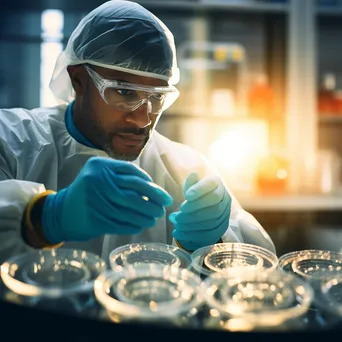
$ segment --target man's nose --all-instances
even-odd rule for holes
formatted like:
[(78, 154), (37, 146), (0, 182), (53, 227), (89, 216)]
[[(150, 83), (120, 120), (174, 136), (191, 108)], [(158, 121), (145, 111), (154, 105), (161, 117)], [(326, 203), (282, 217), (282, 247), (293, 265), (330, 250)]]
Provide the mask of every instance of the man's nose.
[(139, 107), (133, 111), (129, 113), (126, 117), (126, 122), (134, 123), (137, 127), (141, 128), (145, 128), (151, 124), (150, 116), (151, 110), (151, 105), (150, 101), (146, 100), (148, 101), (143, 101)]

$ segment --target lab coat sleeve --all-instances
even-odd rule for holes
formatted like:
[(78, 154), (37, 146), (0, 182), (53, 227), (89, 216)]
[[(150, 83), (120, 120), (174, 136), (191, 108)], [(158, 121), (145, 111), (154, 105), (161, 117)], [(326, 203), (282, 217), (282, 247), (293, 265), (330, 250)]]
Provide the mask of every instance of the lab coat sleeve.
[(31, 198), (37, 194), (45, 191), (44, 185), (31, 182), (12, 179), (13, 175), (9, 174), (10, 169), (4, 157), (0, 155), (0, 263), (15, 255), (29, 251), (34, 249), (26, 244), (21, 235), (21, 226), (23, 214), (26, 207)]

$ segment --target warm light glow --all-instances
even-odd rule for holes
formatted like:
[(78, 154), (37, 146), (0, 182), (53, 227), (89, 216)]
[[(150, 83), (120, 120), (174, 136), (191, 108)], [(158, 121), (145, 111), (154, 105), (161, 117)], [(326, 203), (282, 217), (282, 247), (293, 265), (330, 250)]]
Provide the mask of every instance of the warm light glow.
[(242, 120), (238, 122), (232, 122), (228, 129), (223, 133), (210, 145), (208, 157), (211, 161), (220, 171), (225, 178), (229, 179), (230, 188), (236, 187), (236, 190), (244, 190), (251, 191), (254, 186), (254, 178), (256, 174), (257, 166), (259, 160), (268, 148), (268, 125), (266, 121), (262, 120)]

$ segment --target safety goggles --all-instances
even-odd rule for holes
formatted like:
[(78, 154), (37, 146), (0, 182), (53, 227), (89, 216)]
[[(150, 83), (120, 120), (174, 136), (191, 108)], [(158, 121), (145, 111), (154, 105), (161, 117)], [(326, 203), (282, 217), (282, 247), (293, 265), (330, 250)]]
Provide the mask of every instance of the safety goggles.
[(104, 101), (110, 106), (121, 111), (128, 112), (134, 111), (147, 102), (149, 114), (159, 114), (171, 106), (179, 96), (179, 91), (173, 86), (149, 86), (106, 79), (90, 67), (87, 65), (83, 65), (92, 79), (100, 94)]

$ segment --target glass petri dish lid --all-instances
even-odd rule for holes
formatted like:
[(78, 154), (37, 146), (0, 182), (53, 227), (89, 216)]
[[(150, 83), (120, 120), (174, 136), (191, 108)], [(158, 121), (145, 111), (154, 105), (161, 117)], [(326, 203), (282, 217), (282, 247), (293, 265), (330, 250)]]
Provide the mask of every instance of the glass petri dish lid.
[(140, 264), (149, 264), (153, 263), (163, 265), (167, 265), (182, 268), (189, 268), (191, 264), (191, 257), (189, 253), (175, 246), (161, 243), (134, 243), (121, 246), (115, 249), (110, 253), (109, 257), (111, 268), (114, 270), (119, 270), (123, 267)]
[(95, 296), (98, 301), (106, 310), (111, 318), (116, 321), (139, 320), (152, 320), (156, 321), (161, 319), (178, 317), (184, 313), (190, 312), (200, 305), (203, 301), (199, 291), (202, 283), (199, 277), (187, 269), (178, 268), (153, 263), (149, 264), (134, 264), (127, 268), (123, 267), (121, 270), (109, 271), (101, 275), (96, 279), (94, 287)]
[(255, 270), (243, 273), (238, 276), (234, 276), (224, 275), (217, 273), (212, 274), (204, 280), (206, 286), (202, 287), (204, 299), (211, 309), (215, 309), (220, 313), (226, 315), (231, 318), (240, 318), (254, 326), (277, 326), (291, 319), (301, 316), (307, 312), (314, 297), (314, 293), (309, 283), (293, 275), (278, 269), (268, 272), (262, 272), (256, 269)]
[(276, 255), (265, 248), (254, 245), (243, 243), (222, 243), (203, 247), (193, 252), (192, 257), (192, 267), (195, 272), (200, 274), (209, 275), (214, 272), (223, 273), (231, 272), (246, 269), (261, 269), (274, 270), (278, 264), (278, 259)]
[(300, 250), (287, 253), (280, 256), (278, 262), (278, 267), (281, 269), (286, 272), (294, 273), (292, 266), (293, 261), (309, 253), (313, 253), (317, 251), (313, 249), (308, 249), (306, 250)]
[(321, 283), (321, 295), (317, 304), (321, 306), (325, 310), (339, 317), (342, 317), (342, 274), (336, 274), (338, 275), (333, 275), (329, 277), (324, 278)]
[(95, 279), (107, 269), (105, 261), (98, 256), (89, 252), (82, 250), (63, 248), (57, 249), (39, 250), (21, 254), (11, 258), (4, 262), (1, 266), (1, 277), (5, 285), (12, 291), (17, 294), (25, 296), (36, 296), (53, 298), (92, 291)]
[(303, 278), (307, 280), (314, 281), (318, 280), (335, 275), (342, 274), (342, 253), (335, 252), (326, 250), (309, 250), (304, 253), (302, 253), (292, 261), (292, 268), (294, 272)]

